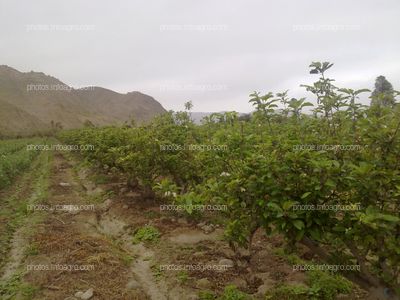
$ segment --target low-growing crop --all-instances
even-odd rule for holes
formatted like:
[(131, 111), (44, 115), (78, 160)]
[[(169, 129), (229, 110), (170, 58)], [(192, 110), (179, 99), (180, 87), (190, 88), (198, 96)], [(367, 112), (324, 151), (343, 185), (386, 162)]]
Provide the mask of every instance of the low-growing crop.
[(20, 139), (18, 140), (8, 140), (0, 141), (0, 189), (4, 188), (10, 185), (13, 181), (16, 176), (29, 167), (34, 159), (40, 152), (29, 148), (30, 145), (45, 144), (45, 141), (41, 139)]

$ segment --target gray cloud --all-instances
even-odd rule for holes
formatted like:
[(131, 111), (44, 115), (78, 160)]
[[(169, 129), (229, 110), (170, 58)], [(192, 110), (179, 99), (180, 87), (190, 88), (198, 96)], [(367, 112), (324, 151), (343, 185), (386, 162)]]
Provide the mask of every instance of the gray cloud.
[(6, 64), (23, 71), (36, 70), (52, 75), (73, 86), (94, 85), (106, 87), (124, 93), (135, 89), (153, 96), (168, 109), (181, 109), (185, 101), (192, 100), (196, 111), (234, 110), (251, 111), (247, 96), (254, 90), (266, 92), (290, 89), (292, 97), (308, 95), (298, 86), (303, 83), (310, 83), (316, 78), (308, 73), (308, 65), (311, 61), (326, 60), (336, 63), (329, 75), (337, 80), (338, 85), (354, 88), (364, 87), (372, 88), (376, 76), (385, 75), (396, 88), (400, 89), (400, 2), (396, 0), (361, 0), (347, 1), (295, 0), (273, 1), (249, 0), (190, 1), (176, 0), (131, 1), (79, 0), (61, 1), (47, 0), (25, 1), (0, 0), (0, 29), (1, 43), (0, 50), (1, 64)]

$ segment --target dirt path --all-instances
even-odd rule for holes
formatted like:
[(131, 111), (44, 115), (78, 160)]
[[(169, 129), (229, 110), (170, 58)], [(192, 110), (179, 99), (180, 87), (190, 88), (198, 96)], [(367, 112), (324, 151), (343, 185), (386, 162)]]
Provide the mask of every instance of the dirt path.
[(114, 202), (104, 199), (102, 190), (94, 184), (84, 175), (77, 176), (70, 161), (60, 154), (56, 152), (51, 169), (47, 197), (36, 201), (28, 201), (28, 203), (35, 203), (34, 212), (27, 220), (37, 215), (42, 216), (32, 235), (28, 237), (24, 233), (30, 222), (16, 230), (10, 243), (9, 261), (4, 267), (2, 281), (12, 285), (15, 279), (20, 280), (19, 287), (25, 286), (30, 291), (17, 291), (15, 295), (8, 296), (9, 299), (47, 299), (150, 299), (156, 300), (173, 299), (191, 299), (183, 288), (179, 290), (180, 295), (174, 290), (170, 290), (162, 278), (157, 279), (154, 275), (153, 261), (155, 257), (154, 252), (141, 243), (136, 245), (132, 243), (132, 234), (136, 225), (125, 222), (119, 214), (123, 208), (117, 205), (114, 210), (109, 209)]
[[(79, 181), (74, 175), (71, 164), (60, 154), (56, 154), (50, 174), (38, 174), (41, 167), (44, 173), (50, 166), (42, 166), (40, 161), (34, 163), (32, 173), (28, 173), (13, 187), (17, 192), (2, 193), (2, 203), (1, 225), (3, 262), (0, 275), (0, 294), (2, 299), (80, 299), (79, 292), (93, 291), (92, 299), (145, 299), (147, 293), (150, 299), (166, 299), (158, 289), (158, 285), (152, 277), (152, 271), (145, 260), (151, 252), (144, 247), (136, 248), (130, 243), (128, 233), (124, 245), (117, 245), (110, 235), (117, 222), (100, 221), (103, 206), (99, 203), (92, 205), (86, 196), (94, 194), (92, 190), (85, 191)], [(41, 176), (51, 177), (47, 192), (48, 197), (41, 197), (42, 189), (46, 179)], [(148, 293), (143, 291), (140, 284), (135, 283), (134, 277), (139, 274), (139, 279)], [(81, 210), (65, 210), (62, 205), (73, 205)], [(30, 204), (34, 213), (25, 213)], [(135, 262), (131, 260), (132, 255), (138, 256)], [(113, 233), (121, 232), (122, 228)], [(87, 270), (73, 270), (79, 268)], [(90, 186), (84, 182), (84, 186)]]
[(26, 258), (24, 264), (29, 272), (23, 279), (34, 286), (39, 286), (40, 290), (35, 295), (33, 299), (83, 299), (87, 297), (91, 299), (141, 299), (142, 290), (139, 286), (132, 290), (126, 289), (126, 285), (131, 277), (128, 259), (128, 255), (124, 249), (115, 243), (95, 227), (90, 224), (90, 220), (98, 220), (100, 203), (93, 204), (86, 191), (82, 188), (82, 184), (75, 176), (71, 164), (61, 154), (56, 154), (52, 168), (49, 192), (49, 196), (45, 202), (41, 203), (45, 209), (47, 216), (39, 228), (32, 241), (37, 248), (37, 253)]

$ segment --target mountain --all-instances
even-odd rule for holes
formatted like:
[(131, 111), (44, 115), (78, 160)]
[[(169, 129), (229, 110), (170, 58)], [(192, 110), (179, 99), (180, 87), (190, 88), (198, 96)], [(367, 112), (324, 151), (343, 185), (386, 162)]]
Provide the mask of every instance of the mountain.
[(166, 111), (153, 97), (137, 92), (122, 94), (100, 87), (90, 87), (82, 89), (74, 89), (55, 78), (39, 72), (20, 72), (10, 67), (2, 65), (0, 69), (0, 136), (23, 136), (50, 131), (56, 122), (66, 129), (83, 127), (85, 122), (90, 122), (96, 126), (113, 125), (120, 125), (133, 119), (138, 123), (149, 121), (153, 117)]

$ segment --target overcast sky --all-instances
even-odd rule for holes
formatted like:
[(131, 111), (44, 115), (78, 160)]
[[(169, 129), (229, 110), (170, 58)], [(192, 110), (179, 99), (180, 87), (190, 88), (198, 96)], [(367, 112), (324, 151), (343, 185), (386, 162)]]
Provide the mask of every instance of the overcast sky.
[(49, 74), (74, 87), (89, 86), (100, 86), (124, 93), (137, 90), (153, 96), (167, 109), (181, 109), (185, 101), (192, 100), (195, 111), (213, 111), (232, 110), (247, 112), (252, 109), (248, 102), (251, 91), (277, 92), (289, 89), (291, 96), (307, 95), (299, 85), (312, 82), (316, 77), (307, 73), (310, 61), (328, 61), (336, 63), (328, 75), (336, 80), (339, 86), (353, 88), (373, 88), (375, 78), (380, 75), (386, 76), (396, 89), (400, 89), (400, 0), (394, 0), (231, 0), (205, 0), (199, 1), (177, 0), (70, 0), (66, 1), (48, 0), (0, 0), (0, 64), (5, 64), (24, 72), (33, 70)]

